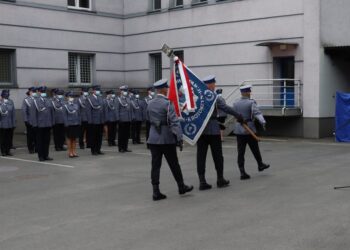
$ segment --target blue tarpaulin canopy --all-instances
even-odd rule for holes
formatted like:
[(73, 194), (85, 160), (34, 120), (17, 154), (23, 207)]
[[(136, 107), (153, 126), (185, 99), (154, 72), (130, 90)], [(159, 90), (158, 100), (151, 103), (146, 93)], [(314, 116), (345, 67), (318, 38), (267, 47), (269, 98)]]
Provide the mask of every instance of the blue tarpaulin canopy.
[(335, 133), (336, 137), (336, 141), (341, 142), (350, 142), (350, 94), (348, 93), (343, 93), (337, 92), (336, 97), (336, 113), (335, 122), (336, 122), (335, 126), (336, 130)]

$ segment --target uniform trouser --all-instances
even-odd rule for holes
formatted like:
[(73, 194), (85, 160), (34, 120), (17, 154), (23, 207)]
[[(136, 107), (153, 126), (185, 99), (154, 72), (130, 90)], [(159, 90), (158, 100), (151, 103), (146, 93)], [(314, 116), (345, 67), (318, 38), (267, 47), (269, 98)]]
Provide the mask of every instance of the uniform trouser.
[(118, 144), (119, 150), (127, 150), (128, 148), (128, 141), (130, 133), (130, 122), (119, 122), (118, 137)]
[(36, 149), (35, 143), (36, 139), (36, 128), (32, 126), (27, 122), (24, 124), (26, 125), (26, 129), (27, 147), (29, 151), (30, 152), (34, 152)]
[(142, 121), (133, 121), (131, 125), (132, 139), (133, 143), (139, 143), (141, 142), (141, 138), (140, 137)]
[(147, 141), (149, 137), (150, 129), (151, 125), (149, 121), (146, 121), (146, 141)]
[(261, 154), (259, 148), (258, 142), (250, 135), (237, 135), (237, 140), (238, 158), (238, 162), (239, 170), (242, 172), (240, 173), (244, 172), (244, 165), (245, 161), (244, 154), (245, 156), (246, 145), (248, 144), (259, 166), (260, 165), (262, 164), (262, 159)]
[(62, 149), (65, 141), (65, 131), (64, 124), (55, 124), (53, 127), (53, 135), (55, 147), (57, 149)]
[(91, 129), (90, 132), (90, 140), (91, 153), (97, 153), (101, 152), (102, 141), (103, 135), (103, 124), (91, 124), (89, 125)]
[(10, 153), (11, 145), (11, 131), (14, 129), (10, 128), (6, 128), (8, 129), (2, 128), (0, 130), (0, 137), (1, 153), (6, 155)]
[(39, 128), (41, 127), (37, 128), (36, 139), (37, 152), (38, 154), (39, 159), (44, 159), (48, 157), (49, 155), (50, 137), (51, 137), (50, 133), (51, 127), (49, 127)]
[(164, 155), (167, 162), (174, 177), (176, 181), (179, 186), (183, 184), (184, 183), (181, 168), (179, 164), (177, 155), (176, 146), (175, 144), (165, 144), (160, 145), (154, 144), (149, 144), (152, 157), (152, 164), (151, 177), (152, 185), (159, 185), (160, 173), (160, 171), (162, 163), (162, 159), (163, 155)]
[(11, 129), (10, 140), (10, 148), (11, 148), (15, 147), (13, 146), (13, 142), (14, 132), (15, 128), (13, 128)]
[(217, 173), (218, 180), (219, 178), (223, 178), (224, 160), (222, 150), (222, 145), (221, 138), (220, 134), (216, 135), (201, 135), (197, 143), (197, 172), (200, 177), (205, 175), (206, 163), (206, 159), (208, 148), (208, 146), (210, 146), (213, 159)]
[(110, 145), (115, 145), (116, 136), (117, 128), (117, 122), (107, 122), (106, 125), (107, 123), (108, 131), (108, 138), (107, 138), (109, 146)]
[(83, 121), (81, 124), (80, 130), (79, 141), (79, 145), (80, 147), (84, 147), (85, 146), (84, 139), (86, 140), (86, 144), (89, 145), (88, 129), (88, 125), (89, 126), (87, 121)]

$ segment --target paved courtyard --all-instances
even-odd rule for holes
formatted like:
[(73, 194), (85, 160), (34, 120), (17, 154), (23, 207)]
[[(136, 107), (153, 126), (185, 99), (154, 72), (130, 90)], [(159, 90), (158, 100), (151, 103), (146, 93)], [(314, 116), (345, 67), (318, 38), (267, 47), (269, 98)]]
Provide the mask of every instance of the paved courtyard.
[[(52, 152), (54, 162), (38, 163), (35, 155), (28, 155), (24, 148), (17, 148), (14, 158), (0, 158), (0, 250), (170, 250), (300, 250), (350, 250), (350, 189), (334, 190), (333, 186), (350, 185), (350, 145), (332, 143), (332, 140), (274, 139), (270, 138), (260, 144), (264, 160), (271, 164), (271, 169), (260, 174), (249, 150), (246, 156), (246, 168), (252, 179), (248, 181), (240, 181), (236, 161), (236, 150), (235, 139), (231, 137), (224, 142), (225, 175), (231, 182), (231, 186), (225, 189), (214, 188), (208, 191), (198, 191), (198, 182), (196, 174), (195, 148), (188, 146), (179, 155), (186, 183), (195, 185), (194, 192), (182, 197), (178, 195), (175, 183), (165, 162), (161, 174), (161, 189), (169, 198), (156, 203), (151, 200), (150, 169), (150, 156), (144, 145), (136, 146), (131, 145), (132, 153), (124, 154), (117, 153), (117, 149), (104, 146), (105, 156), (92, 157), (87, 150), (79, 150), (80, 158), (68, 159), (65, 152)], [(212, 160), (209, 153), (207, 168), (208, 183), (215, 184), (215, 172)]]

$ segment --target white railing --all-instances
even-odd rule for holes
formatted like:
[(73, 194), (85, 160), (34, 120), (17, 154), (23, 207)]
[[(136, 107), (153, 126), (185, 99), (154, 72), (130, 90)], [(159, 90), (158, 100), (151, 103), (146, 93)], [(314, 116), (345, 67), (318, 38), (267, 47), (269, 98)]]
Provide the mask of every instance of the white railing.
[[(223, 95), (227, 103), (230, 105), (237, 99), (240, 97), (240, 93), (239, 88), (243, 85), (252, 85), (252, 93), (251, 97), (257, 101), (259, 107), (264, 108), (275, 109), (298, 108), (302, 109), (302, 84), (300, 80), (294, 79), (254, 79), (250, 80), (246, 80), (241, 83), (237, 85), (222, 86), (218, 86), (219, 88), (223, 88)], [(228, 91), (225, 91), (226, 88), (232, 88)]]

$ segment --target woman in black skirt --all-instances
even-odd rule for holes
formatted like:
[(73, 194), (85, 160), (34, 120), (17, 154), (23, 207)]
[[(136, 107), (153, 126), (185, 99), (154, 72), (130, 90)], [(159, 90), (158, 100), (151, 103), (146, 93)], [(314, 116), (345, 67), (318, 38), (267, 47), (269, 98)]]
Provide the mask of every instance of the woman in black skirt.
[(64, 118), (66, 134), (68, 151), (68, 154), (70, 158), (78, 157), (77, 153), (76, 152), (76, 139), (79, 138), (80, 132), (81, 118), (80, 113), (79, 106), (74, 100), (74, 96), (72, 92), (68, 92), (67, 94), (66, 92), (67, 102), (64, 106)]

